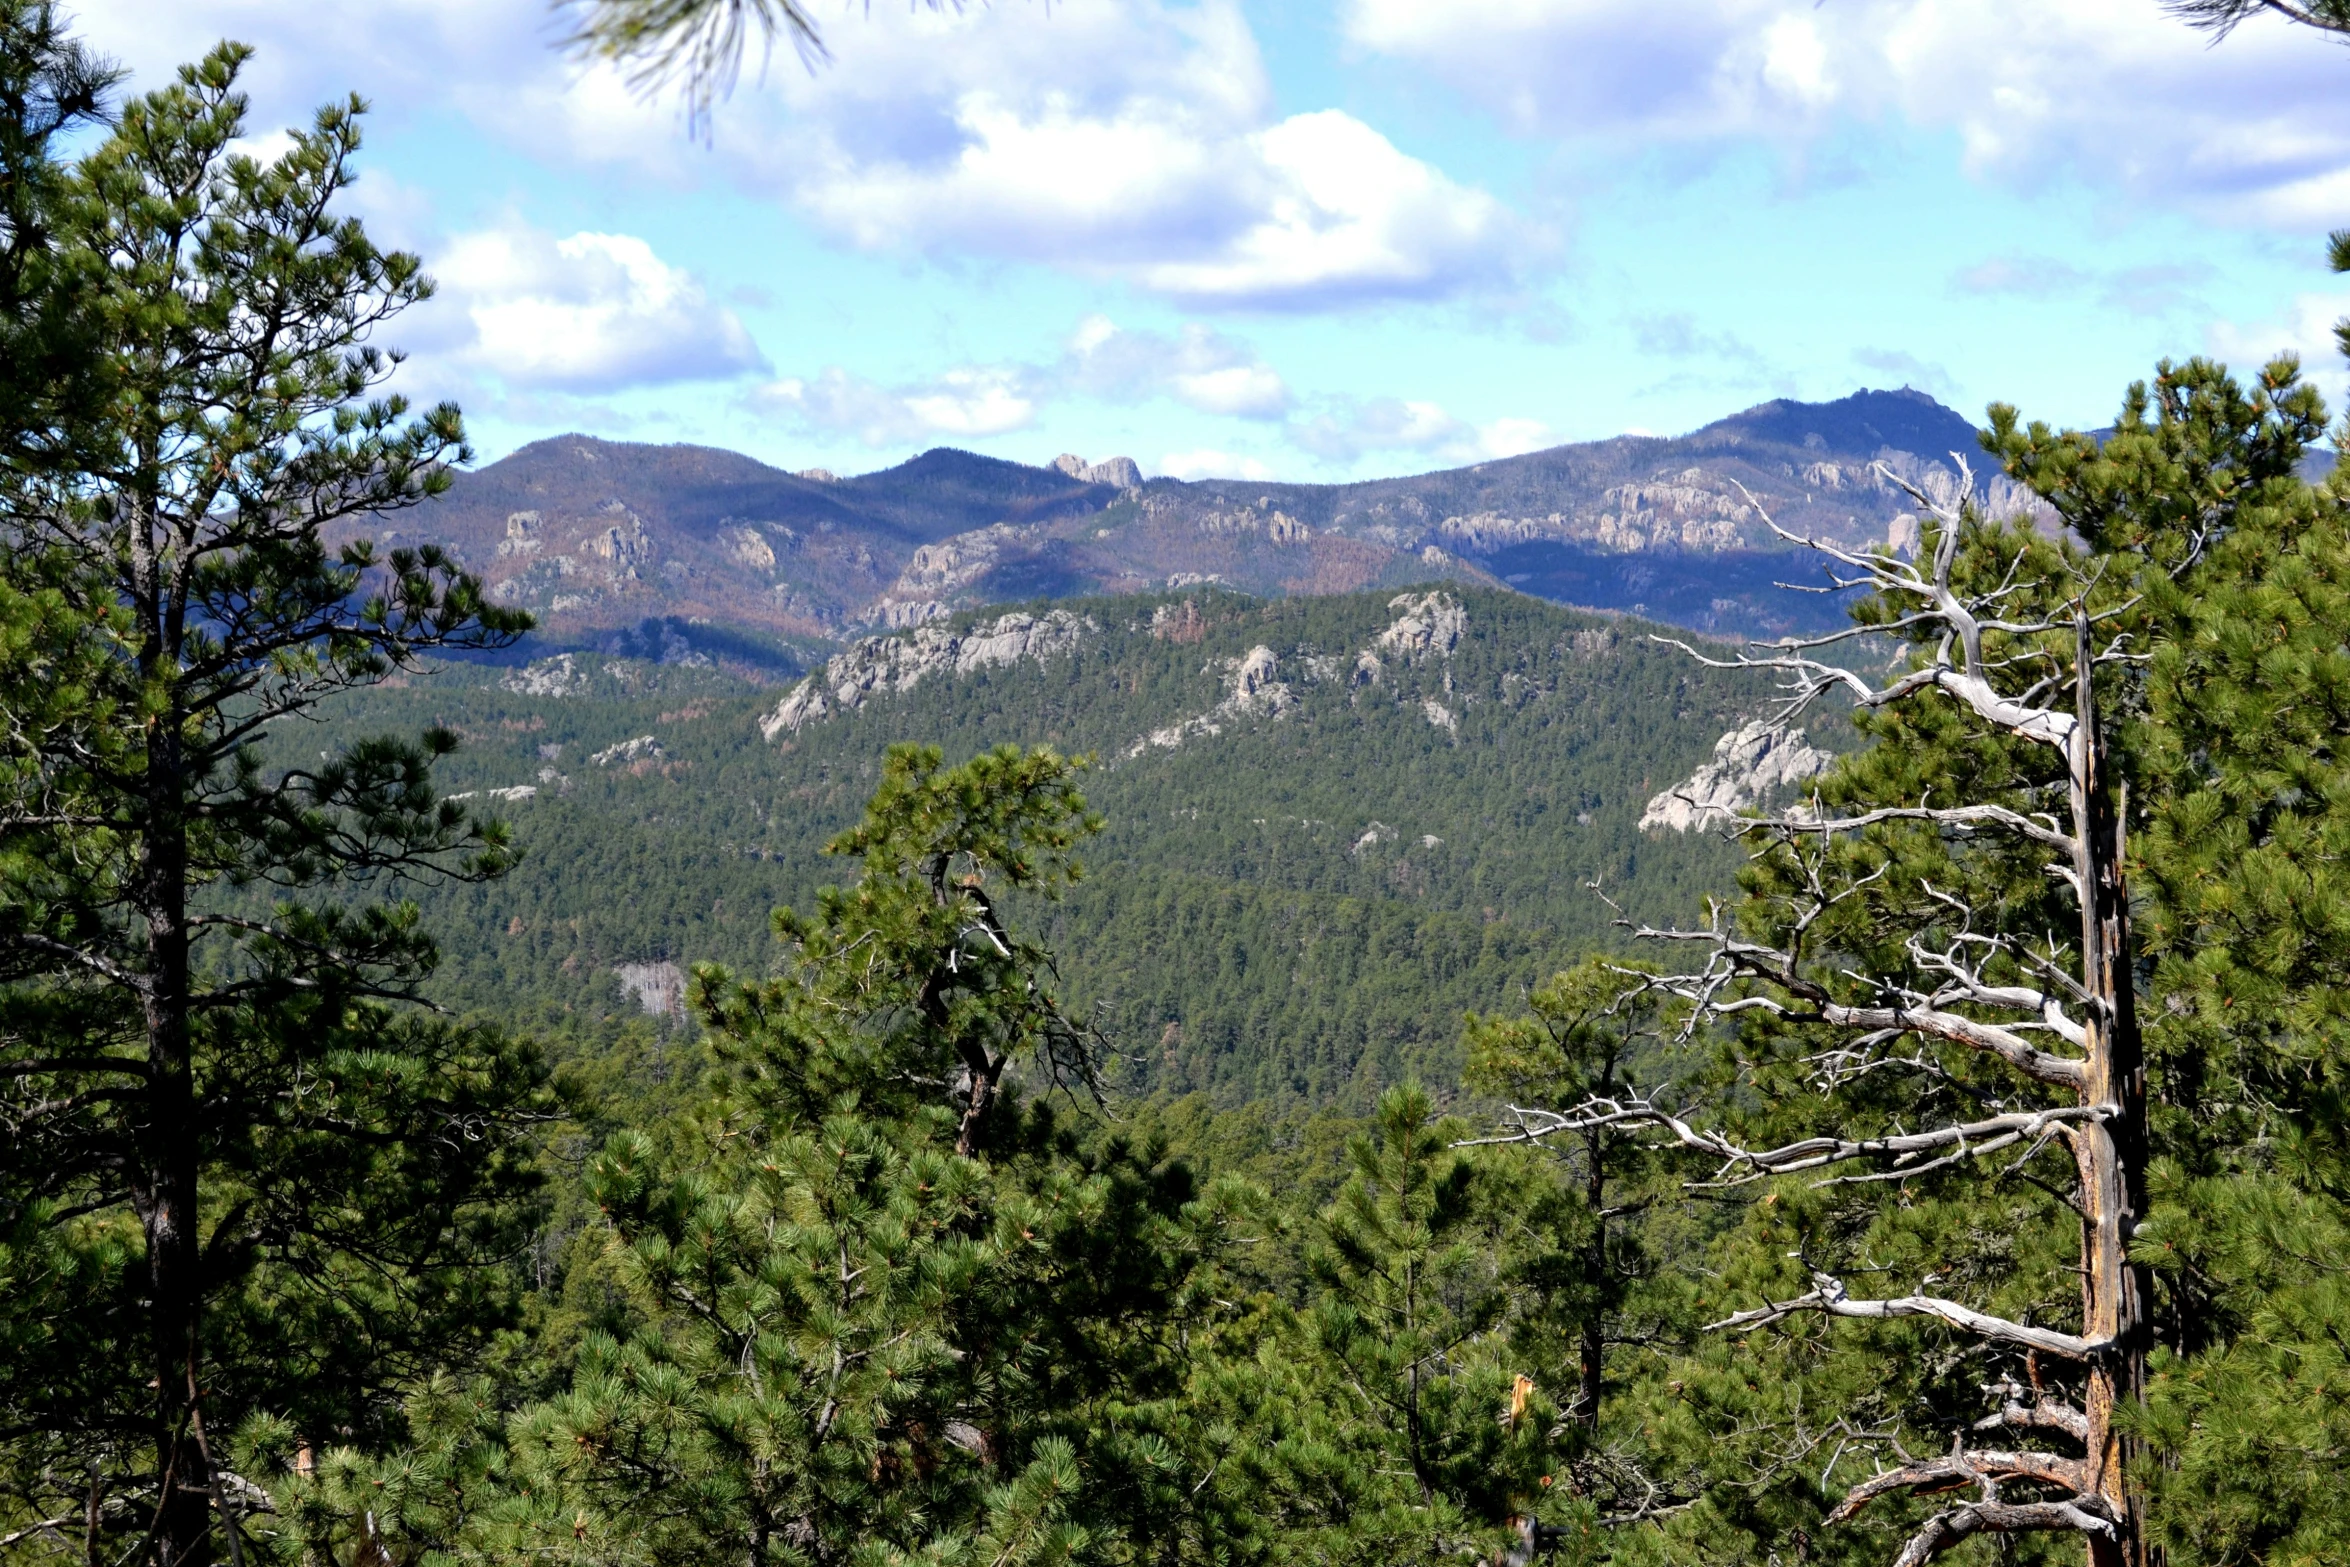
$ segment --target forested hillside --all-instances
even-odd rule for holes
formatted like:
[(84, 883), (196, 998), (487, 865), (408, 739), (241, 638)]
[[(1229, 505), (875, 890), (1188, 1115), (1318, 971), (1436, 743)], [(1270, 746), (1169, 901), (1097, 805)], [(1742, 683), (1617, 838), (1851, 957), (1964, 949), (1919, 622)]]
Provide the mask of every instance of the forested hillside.
[[(552, 446), (572, 479), (471, 480), (493, 549), (436, 536), (470, 456), (462, 411), (404, 403), (379, 336), (433, 284), (350, 213), (361, 98), (276, 139), (247, 122), (246, 48), (227, 43), (140, 97), (41, 0), (0, 0), (0, 1553), (85, 1567), (1143, 1567), (2318, 1567), (2350, 1555), (2350, 471), (2316, 461), (2331, 416), (2297, 363), (2160, 362), (2094, 433), (1988, 408), (1977, 483), (1900, 445), (1958, 436), (1917, 393), (1765, 405), (1723, 425), (1346, 488), (1143, 484), (1127, 463), (1027, 466), (938, 452), (860, 480), (783, 476), (713, 452)], [(1508, 591), (1477, 561), (1650, 560), (1694, 621), (1749, 619), (1765, 506), (1802, 496), (1838, 590), (1781, 619), (1823, 632), (1730, 648)], [(742, 6), (623, 0), (583, 8), (582, 47), (689, 69), (704, 116), (746, 36)], [(617, 456), (656, 471), (688, 549), (588, 470)], [(739, 495), (829, 511), (808, 529), (727, 509)], [(2259, 6), (2184, 6), (2223, 33)], [(2350, 32), (2334, 1), (2292, 18)]]
[[(912, 651), (1015, 620), (1044, 628), (1038, 648), (957, 672), (951, 651), (909, 689), (853, 690), (886, 656), (867, 650), (783, 697), (711, 669), (580, 655), (515, 671), (462, 663), (326, 706), (301, 744), (444, 723), (464, 738), (440, 776), (460, 794), (528, 788), (528, 796), (479, 800), (510, 820), (522, 863), (498, 883), (424, 893), (424, 911), (446, 954), (439, 985), (451, 1001), (501, 1014), (623, 1011), (616, 970), (711, 961), (757, 974), (777, 959), (766, 918), (843, 873), (820, 846), (858, 815), (890, 743), (921, 740), (959, 758), (1007, 742), (1093, 756), (1086, 793), (1109, 825), (1084, 855), (1091, 874), (1039, 920), (1078, 1005), (1100, 1008), (1130, 1091), (1208, 1089), (1219, 1099), (1367, 1106), (1379, 1087), (1414, 1072), (1455, 1083), (1461, 1013), (1508, 1003), (1574, 951), (1611, 939), (1609, 897), (1638, 917), (1666, 918), (1726, 889), (1738, 854), (1711, 833), (1637, 830), (1645, 804), (1709, 758), (1717, 738), (1758, 711), (1755, 686), (1701, 670), (1639, 623), (1582, 615), (1501, 591), (1426, 590), (1269, 602), (1212, 590), (976, 612), (881, 644)], [(850, 681), (857, 704), (778, 725), (778, 708), (802, 712), (831, 679)]]

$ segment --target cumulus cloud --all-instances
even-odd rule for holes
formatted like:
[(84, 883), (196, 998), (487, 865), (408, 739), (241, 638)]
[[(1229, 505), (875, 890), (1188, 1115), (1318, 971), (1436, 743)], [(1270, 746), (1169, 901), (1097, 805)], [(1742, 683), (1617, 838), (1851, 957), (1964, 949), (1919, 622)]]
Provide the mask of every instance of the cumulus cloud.
[(822, 226), (863, 249), (996, 255), (1069, 267), (1197, 305), (1311, 309), (1366, 298), (1442, 295), (1508, 276), (1525, 241), (1521, 222), (1491, 194), (1456, 182), (1344, 111), (1320, 110), (1276, 119), (1256, 42), (1232, 0), (1183, 9), (1149, 0), (1123, 5), (1073, 0), (1045, 20), (1010, 6), (910, 17), (839, 36), (837, 66), (789, 89), (799, 139), (778, 142), (786, 161), (763, 173)]
[(2341, 91), (2340, 58), (2301, 30), (2267, 20), (2249, 24), (2217, 47), (2155, 5), (2098, 0), (1844, 0), (1824, 8), (1806, 0), (1702, 0), (1667, 8), (1646, 0), (1494, 0), (1471, 27), (1423, 0), (1347, 0), (1342, 26), (1354, 44), (1440, 75), (1518, 131), (1548, 135), (1698, 139), (1737, 136), (1800, 138), (1847, 117), (1897, 116), (1919, 126), (1958, 131), (1970, 170), (1982, 176), (2031, 183), (2059, 171), (2231, 219), (2307, 230), (2350, 210), (2350, 98)]
[(1453, 463), (1468, 463), (1537, 450), (1551, 441), (1550, 429), (1538, 420), (1505, 417), (1478, 426), (1457, 418), (1435, 402), (1379, 397), (1365, 401), (1342, 399), (1312, 418), (1292, 422), (1287, 431), (1293, 444), (1331, 463), (1350, 463), (1370, 452), (1414, 453)]
[(1081, 321), (1057, 370), (1057, 379), (1068, 389), (1115, 401), (1139, 401), (1162, 394), (1203, 413), (1257, 419), (1279, 418), (1289, 410), (1293, 399), (1284, 378), (1247, 344), (1198, 322), (1187, 323), (1176, 336), (1122, 328), (1098, 313)]
[(1026, 427), (1035, 417), (1036, 401), (1026, 373), (1017, 367), (960, 367), (923, 381), (888, 388), (832, 365), (812, 378), (782, 378), (755, 389), (749, 401), (760, 411), (785, 417), (807, 429), (852, 436), (870, 447), (886, 447), (940, 437), (971, 439), (1003, 434)]
[(2230, 365), (2241, 377), (2281, 354), (2295, 354), (2316, 383), (2339, 395), (2346, 374), (2335, 332), (2335, 324), (2350, 316), (2350, 292), (2311, 292), (2297, 296), (2290, 307), (2275, 319), (2254, 323), (2216, 322), (2207, 331), (2207, 349), (2212, 356)]
[(813, 73), (783, 62), (744, 84), (718, 116), (707, 148), (684, 134), (674, 101), (645, 100), (611, 66), (566, 58), (541, 0), (379, 0), (365, 7), (297, 7), (257, 0), (92, 0), (86, 22), (95, 43), (130, 59), (149, 82), (223, 33), (255, 41), (256, 124), (268, 128), (360, 83), (401, 112), (450, 107), (511, 146), (559, 165), (627, 170), (669, 186), (719, 179), (787, 204), (838, 240), (873, 252), (1023, 260), (1117, 281), (1197, 306), (1314, 310), (1369, 299), (1446, 296), (1511, 279), (1538, 243), (1523, 221), (1490, 193), (1456, 181), (1342, 110), (1278, 115), (1255, 40), (1235, 0), (1061, 0), (1060, 4), (847, 12), (826, 28), (832, 61)]
[(755, 343), (734, 313), (714, 303), (690, 274), (663, 261), (644, 240), (630, 235), (581, 232), (560, 239), (518, 223), (458, 236), (434, 256), (434, 270), (443, 288), (442, 318), (460, 315), (467, 326), (444, 357), (457, 364), (492, 375), (507, 387), (594, 393), (634, 385), (729, 377), (767, 368)]

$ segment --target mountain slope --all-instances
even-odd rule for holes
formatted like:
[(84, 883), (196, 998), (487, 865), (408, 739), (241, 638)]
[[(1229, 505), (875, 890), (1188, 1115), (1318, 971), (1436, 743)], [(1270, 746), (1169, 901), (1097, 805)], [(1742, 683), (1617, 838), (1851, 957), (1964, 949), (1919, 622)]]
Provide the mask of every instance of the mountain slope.
[(634, 1010), (623, 984), (666, 1005), (695, 960), (763, 970), (776, 959), (766, 915), (849, 870), (819, 853), (825, 838), (854, 820), (890, 742), (935, 741), (954, 759), (1007, 740), (1096, 755), (1087, 791), (1110, 825), (1086, 856), (1094, 874), (1061, 906), (1020, 911), (1050, 933), (1074, 999), (1102, 1009), (1132, 1088), (1202, 1088), (1225, 1100), (1357, 1102), (1409, 1070), (1449, 1080), (1462, 1010), (1503, 1006), (1571, 949), (1611, 939), (1609, 910), (1590, 882), (1637, 917), (1685, 916), (1729, 882), (1738, 855), (1710, 834), (1638, 830), (1653, 799), (1713, 757), (1718, 738), (1753, 715), (1766, 692), (1648, 639), (1637, 624), (1574, 613), (1514, 593), (1443, 588), (1265, 601), (1212, 590), (964, 614), (848, 650), (792, 692), (758, 691), (717, 671), (571, 656), (508, 672), (461, 666), (342, 705), (330, 718), (342, 735), (444, 722), (468, 742), (446, 771), (452, 789), (501, 792), (526, 858), (501, 885), (426, 891), (425, 916), (447, 945), (442, 993), (459, 1005), (599, 1017)]
[[(1624, 436), (1427, 474), (1341, 485), (1140, 479), (1130, 464), (1029, 466), (940, 449), (879, 472), (845, 479), (791, 474), (712, 448), (635, 446), (568, 435), (536, 443), (459, 481), (448, 495), (395, 523), (398, 535), (444, 541), (507, 602), (532, 608), (552, 635), (591, 648), (648, 618), (746, 630), (807, 646), (872, 628), (908, 625), (982, 603), (1219, 583), (1263, 595), (1347, 593), (1435, 578), (1514, 587), (1557, 601), (1644, 613), (1706, 631), (1774, 631), (1836, 623), (1838, 602), (1776, 591), (1778, 580), (1820, 581), (1817, 564), (1787, 549), (1764, 520), (1856, 547), (1914, 537), (1908, 499), (1878, 468), (1945, 490), (1957, 482), (1948, 453), (1972, 448), (1968, 423), (1920, 392), (1865, 391), (1829, 404), (1769, 402), (1676, 439)], [(2014, 503), (2012, 487), (1995, 478), (1985, 488), (1995, 505)]]

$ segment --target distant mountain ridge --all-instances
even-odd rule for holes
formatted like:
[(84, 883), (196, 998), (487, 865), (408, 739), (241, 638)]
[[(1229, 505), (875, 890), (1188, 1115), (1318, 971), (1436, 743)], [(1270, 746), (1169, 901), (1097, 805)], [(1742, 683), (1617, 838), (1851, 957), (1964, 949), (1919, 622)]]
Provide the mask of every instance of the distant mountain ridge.
[[(568, 434), (533, 443), (474, 473), (382, 535), (393, 542), (440, 541), (486, 578), (495, 599), (536, 612), (550, 641), (592, 646), (658, 620), (687, 643), (730, 631), (793, 643), (802, 650), (988, 603), (1219, 584), (1267, 596), (1343, 594), (1438, 579), (1512, 587), (1560, 602), (1642, 613), (1707, 632), (1773, 632), (1834, 621), (1833, 600), (1778, 591), (1775, 582), (1815, 570), (1774, 536), (1766, 522), (1855, 546), (1915, 539), (1910, 500), (1877, 466), (1932, 491), (1957, 487), (1952, 454), (1974, 450), (1974, 427), (1924, 393), (1904, 388), (1816, 403), (1769, 401), (1676, 438), (1621, 436), (1424, 474), (1343, 484), (1144, 478), (1131, 460), (1062, 458), (1036, 467), (942, 447), (869, 475), (791, 474), (730, 451), (689, 445), (649, 446)], [(2014, 502), (2013, 485), (1976, 478), (1995, 505)]]

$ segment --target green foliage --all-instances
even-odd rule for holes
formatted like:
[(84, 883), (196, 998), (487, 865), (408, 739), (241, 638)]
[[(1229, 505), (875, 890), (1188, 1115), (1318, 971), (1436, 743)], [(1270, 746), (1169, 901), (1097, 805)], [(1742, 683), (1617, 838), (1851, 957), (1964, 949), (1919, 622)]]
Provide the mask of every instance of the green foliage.
[[(502, 1498), (477, 1516), (425, 1511), (400, 1523), (457, 1552), (482, 1528), (505, 1547), (573, 1560), (1034, 1563), (1110, 1558), (1188, 1498), (1152, 1481), (1175, 1458), (1153, 1428), (1187, 1373), (1178, 1324), (1214, 1314), (1193, 1283), (1219, 1221), (1187, 1171), (1118, 1136), (1086, 1138), (1000, 1084), (1004, 1068), (1081, 1044), (1051, 1002), (1042, 952), (996, 918), (988, 882), (1048, 890), (1077, 874), (1069, 850), (1094, 824), (1073, 784), (1077, 766), (1045, 751), (997, 750), (950, 770), (935, 751), (899, 750), (860, 824), (831, 845), (863, 866), (853, 887), (826, 891), (814, 916), (777, 916), (796, 957), (781, 978), (742, 987), (706, 970), (698, 987), (730, 1084), (677, 1133), (673, 1158), (639, 1132), (613, 1137), (587, 1174), (624, 1294), (606, 1329), (586, 1338), (563, 1391), (513, 1418), (499, 1460), (475, 1466)], [(329, 1499), (314, 1530), (368, 1528)]]
[(1553, 1406), (1540, 1392), (1513, 1401), (1514, 1368), (1499, 1354), (1494, 1332), (1509, 1304), (1490, 1227), (1480, 1219), (1476, 1166), (1448, 1146), (1466, 1131), (1465, 1123), (1440, 1118), (1425, 1090), (1407, 1083), (1382, 1096), (1372, 1130), (1356, 1138), (1347, 1151), (1354, 1172), (1318, 1228), (1307, 1262), (1315, 1297), (1301, 1324), (1316, 1380), (1368, 1481), (1342, 1526), (1343, 1543), (1307, 1551), (1362, 1560), (1431, 1560), (1454, 1554), (1476, 1529), (1500, 1526), (1537, 1494), (1548, 1466)]
[(751, 1082), (790, 1101), (776, 1113), (804, 1118), (842, 1091), (836, 1072), (861, 1095), (890, 1091), (924, 1098), (922, 1087), (959, 1071), (964, 1110), (956, 1148), (967, 1155), (979, 1144), (1003, 1072), (1015, 1062), (1032, 1061), (1045, 1084), (1098, 1090), (1097, 1045), (1087, 1029), (1071, 1020), (1046, 988), (1051, 958), (1042, 946), (1006, 928), (988, 884), (1053, 897), (1082, 873), (1070, 849), (1100, 826), (1073, 782), (1084, 763), (1005, 745), (950, 771), (936, 748), (893, 747), (863, 821), (827, 844), (827, 853), (860, 858), (864, 872), (853, 889), (824, 888), (814, 919), (778, 910), (774, 928), (797, 951), (797, 980), (756, 987), (712, 1004), (708, 1016), (722, 1038), (789, 1037), (796, 1043), (772, 1072), (751, 1065)]
[[(2194, 361), (2133, 392), (2114, 437), (2099, 454), (2017, 441), (2044, 493), (2091, 538), (2150, 555), (2168, 570), (2147, 580), (2159, 626), (2131, 744), (2151, 997), (2149, 1036), (2163, 1153), (2153, 1172), (2155, 1208), (2134, 1243), (2161, 1288), (2165, 1317), (2144, 1428), (2160, 1453), (2155, 1516), (2171, 1561), (2325, 1561), (2350, 1544), (2338, 1470), (2350, 1423), (2339, 1393), (2339, 1345), (2350, 1316), (2338, 1282), (2350, 1256), (2345, 1227), (2345, 1056), (2341, 853), (2344, 837), (2345, 634), (2350, 634), (2350, 523), (2341, 476), (2313, 486), (2297, 470), (2326, 425), (2322, 404), (2285, 361), (2244, 389), (2215, 367)], [(2148, 541), (2161, 528), (2175, 541), (2167, 555)]]
[[(1984, 953), (1980, 985), (2024, 987), (2078, 963), (2076, 905), (2032, 844), (1908, 817), (1816, 842), (1642, 835), (1639, 811), (1756, 707), (1757, 692), (1609, 621), (1464, 589), (1465, 631), (1439, 652), (1392, 639), (1385, 595), (1266, 603), (1219, 591), (1065, 605), (1091, 624), (1070, 652), (884, 690), (769, 742), (774, 695), (722, 673), (585, 657), (544, 680), (423, 655), (499, 651), (526, 627), (441, 551), (376, 551), (355, 533), (444, 491), (466, 452), (458, 412), (374, 397), (396, 360), (372, 339), (430, 284), (334, 209), (358, 147), (356, 101), (328, 108), (273, 161), (243, 156), (242, 50), (226, 46), (141, 100), (76, 164), (55, 150), (98, 116), (111, 78), (35, 3), (0, 4), (0, 1109), (0, 1536), (106, 1564), (566, 1562), (574, 1567), (1095, 1567), (1457, 1561), (1883, 1561), (1940, 1501), (1912, 1468), (2081, 1374), (1928, 1319), (1781, 1318), (1729, 1337), (1700, 1324), (1851, 1276), (2039, 1325), (2077, 1312), (2081, 1198), (2060, 1144), (1727, 1187), (1633, 1115), (1513, 1138), (1538, 1111), (1659, 1099), (1750, 1147), (1873, 1135), (2069, 1101), (1902, 1020), (1855, 1042), (1825, 1012), (1933, 990), (1949, 943)], [(2102, 440), (1992, 414), (1985, 443), (2064, 523), (1969, 519), (1948, 538), (1959, 586), (1999, 594), (1984, 667), (2012, 694), (2067, 678), (2076, 601), (2128, 638), (2099, 687), (2127, 809), (2155, 1156), (2132, 1254), (2154, 1281), (2152, 1377), (2124, 1424), (2149, 1454), (2152, 1532), (2171, 1563), (2317, 1563), (2350, 1555), (2349, 1227), (2350, 475), (2302, 477), (2326, 413), (2288, 361), (2247, 384), (2194, 360), (2133, 389)], [(2067, 810), (2062, 762), (1934, 698), (1870, 711), (1815, 802), (1833, 813), (1964, 799), (2043, 819)], [(1738, 877), (1726, 929), (1795, 954), (1730, 1027), (1695, 1022), (1612, 926), (1681, 914)], [(595, 6), (581, 42), (688, 78), (702, 114), (758, 7)], [(658, 960), (693, 965), (690, 1019), (640, 1017), (610, 971)], [(1858, 618), (1917, 664), (1932, 642), (1888, 597)], [(439, 786), (515, 800), (530, 850)], [(565, 1107), (520, 1023), (548, 1034), (577, 1116), (537, 1147)], [(1284, 695), (1240, 704), (1232, 680), (1262, 652)], [(2050, 1562), (2074, 1542), (2015, 1535), (1997, 1560)], [(909, 479), (976, 506), (952, 461)], [(444, 877), (408, 904), (381, 889), (417, 873)]]
[[(567, 694), (535, 694), (511, 671), (449, 665), (340, 700), (304, 744), (441, 724), (465, 740), (438, 770), (457, 791), (533, 786), (536, 797), (509, 808), (530, 853), (498, 883), (418, 892), (444, 955), (434, 993), (452, 1005), (544, 1018), (591, 1039), (637, 1008), (609, 977), (618, 964), (712, 961), (755, 973), (778, 961), (766, 916), (778, 904), (809, 908), (828, 872), (821, 846), (854, 824), (892, 745), (915, 740), (966, 757), (1008, 741), (1100, 757), (1086, 791), (1107, 822), (1087, 855), (1094, 874), (1024, 916), (1059, 959), (1072, 1014), (1096, 1019), (1117, 1048), (1111, 1082), (1129, 1094), (1208, 1092), (1220, 1106), (1342, 1104), (1359, 1114), (1393, 1081), (1459, 1079), (1458, 1016), (1523, 995), (1572, 952), (1617, 940), (1593, 881), (1640, 919), (1661, 920), (1728, 886), (1737, 856), (1710, 834), (1641, 834), (1644, 804), (1707, 758), (1721, 733), (1752, 715), (1755, 693), (1618, 623), (1507, 594), (1459, 591), (1468, 626), (1449, 659), (1390, 660), (1378, 684), (1348, 683), (1346, 668), (1395, 619), (1388, 594), (1268, 602), (1210, 591), (1060, 605), (1099, 624), (1065, 656), (932, 678), (767, 742), (756, 725), (778, 700), (716, 671), (579, 655)], [(1276, 652), (1295, 701), (1277, 717), (1234, 718), (1171, 749), (1135, 743), (1223, 702), (1228, 664), (1260, 645)], [(595, 761), (610, 746), (648, 735), (663, 754)], [(1338, 665), (1338, 679), (1303, 679), (1307, 658)], [(1427, 702), (1447, 705), (1458, 731), (1430, 722)], [(1814, 726), (1814, 740), (1838, 744), (1839, 721)]]
[[(85, 366), (16, 410), (36, 425), (0, 442), (7, 522), (0, 532), (0, 686), (11, 720), (0, 757), (0, 1059), (6, 1096), (0, 1188), (29, 1287), (0, 1296), (15, 1354), (0, 1369), (0, 1466), (15, 1509), (83, 1519), (80, 1550), (95, 1562), (145, 1553), (175, 1567), (238, 1551), (236, 1488), (213, 1482), (220, 1441), (250, 1415), (376, 1447), (398, 1435), (400, 1390), (433, 1367), (476, 1360), (514, 1317), (538, 1171), (521, 1134), (555, 1112), (535, 1050), (501, 1033), (402, 1010), (434, 959), (413, 907), (355, 903), (352, 889), (419, 871), (488, 877), (509, 862), (504, 830), (437, 798), (429, 774), (454, 740), (360, 741), (314, 764), (264, 766), (271, 728), (438, 649), (498, 647), (526, 628), (438, 552), (331, 547), (323, 535), (438, 494), (466, 449), (453, 406), (412, 419), (400, 398), (369, 399), (396, 361), (369, 338), (429, 290), (414, 256), (381, 250), (338, 207), (358, 145), (357, 102), (328, 108), (273, 161), (244, 155), (243, 49), (224, 45), (162, 89), (122, 105), (112, 130), (70, 167), (50, 158), (58, 132), (88, 118), (107, 75), (59, 39), (46, 9), (0, 12), (0, 94), (18, 118), (0, 153), (20, 229), (6, 286), (50, 291), (14, 304), (8, 330), (33, 359), (9, 374), (45, 374), (46, 310), (64, 311)], [(44, 1278), (88, 1291), (69, 1316)]]

